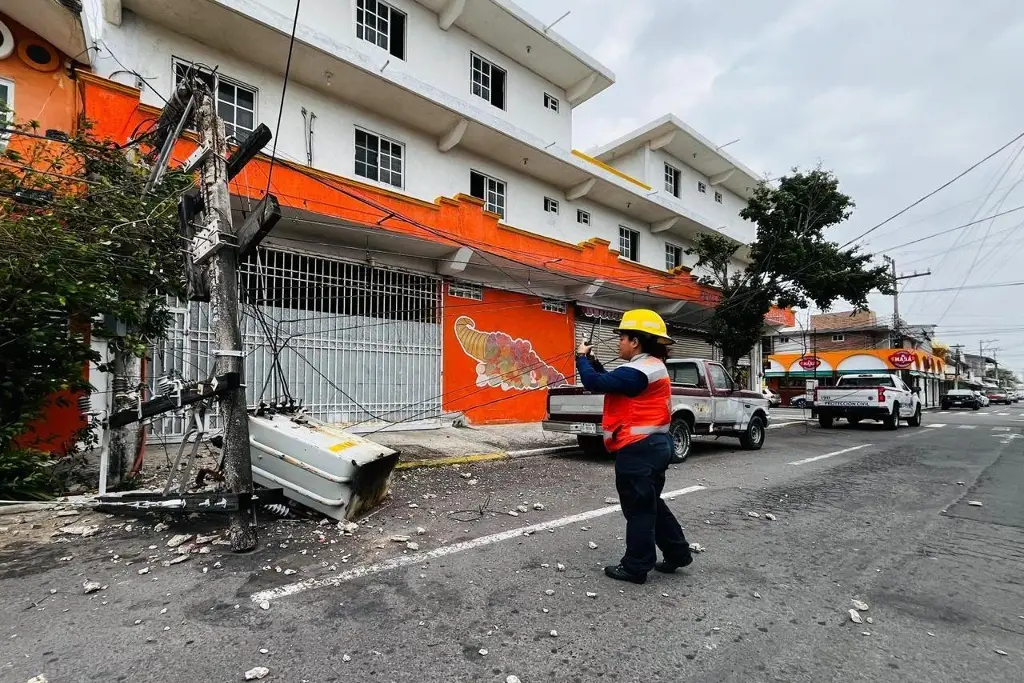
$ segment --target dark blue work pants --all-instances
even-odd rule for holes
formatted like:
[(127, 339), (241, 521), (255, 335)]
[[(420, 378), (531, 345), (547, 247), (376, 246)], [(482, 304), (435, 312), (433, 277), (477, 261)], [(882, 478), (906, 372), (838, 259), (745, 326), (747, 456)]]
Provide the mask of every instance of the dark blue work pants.
[(620, 563), (628, 571), (638, 574), (647, 574), (657, 561), (656, 547), (661, 549), (666, 561), (680, 564), (690, 556), (690, 548), (680, 525), (661, 497), (665, 483), (665, 475), (672, 454), (672, 438), (666, 434), (655, 434), (615, 452), (616, 487), (627, 524), (626, 539), (626, 552)]

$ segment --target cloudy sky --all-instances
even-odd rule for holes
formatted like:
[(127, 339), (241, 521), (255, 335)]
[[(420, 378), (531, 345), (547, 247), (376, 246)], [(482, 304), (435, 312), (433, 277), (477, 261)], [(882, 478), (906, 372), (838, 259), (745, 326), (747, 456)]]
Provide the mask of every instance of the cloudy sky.
[[(628, 0), (516, 0), (528, 11), (547, 23), (572, 10), (554, 29), (615, 71), (617, 84), (575, 111), (575, 146), (583, 150), (616, 138), (670, 111), (719, 144), (739, 138), (729, 151), (757, 171), (778, 175), (794, 166), (811, 167), (820, 162), (835, 171), (858, 207), (849, 223), (834, 230), (831, 238), (845, 243), (925, 195), (1024, 132), (1024, 97), (1019, 70), (1024, 61), (1024, 2), (1010, 0)], [(986, 285), (1024, 280), (1024, 210), (900, 248), (891, 248), (1024, 204), (1024, 137), (956, 183), (864, 239), (865, 250), (893, 255), (901, 273), (932, 269), (932, 276), (907, 281), (900, 301), (901, 317), (909, 322), (939, 324), (939, 340), (977, 352), (979, 340), (989, 340), (1009, 366), (1024, 371), (1024, 287), (990, 287)], [(875, 297), (871, 305), (881, 315), (892, 314), (892, 298)], [(915, 290), (947, 288), (953, 291), (912, 294)]]

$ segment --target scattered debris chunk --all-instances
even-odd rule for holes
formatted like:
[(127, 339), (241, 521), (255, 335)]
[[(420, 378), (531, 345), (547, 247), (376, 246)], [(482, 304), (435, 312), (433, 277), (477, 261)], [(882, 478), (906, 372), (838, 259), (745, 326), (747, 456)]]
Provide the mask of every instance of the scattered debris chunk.
[(526, 513), (530, 510), (529, 509), (526, 505), (520, 505), (515, 509), (520, 513)]
[(533, 504), (532, 508), (536, 511), (543, 511), (546, 509), (544, 504), (538, 502)]
[(407, 543), (410, 539), (410, 537), (406, 535), (392, 535), (389, 540), (396, 543)]
[(558, 636), (558, 634), (557, 630), (551, 630), (550, 632), (550, 636), (553, 637), (553, 638)]
[(604, 499), (604, 503), (610, 505), (618, 504), (619, 501), (615, 498), (611, 497), (607, 497)]
[(168, 524), (162, 522), (158, 522), (154, 527), (154, 532), (159, 533), (165, 531), (169, 528)]
[(748, 511), (747, 516), (753, 518), (760, 518), (760, 514), (754, 511)]
[(556, 570), (560, 572), (564, 572), (566, 570), (566, 566), (564, 564), (558, 563), (556, 566)]
[(194, 536), (191, 534), (179, 534), (174, 536), (166, 542), (167, 547), (172, 548), (176, 548), (191, 540)]
[(589, 598), (595, 598), (597, 597), (597, 593), (595, 592), (588, 592), (590, 591), (586, 592), (586, 596)]
[(219, 538), (219, 534), (212, 534), (208, 535), (197, 535), (194, 542), (199, 545), (207, 544), (216, 540)]
[(290, 576), (291, 575), (295, 575), (297, 572), (297, 570), (291, 569), (287, 569), (282, 572), (286, 575)]
[(488, 650), (484, 648), (482, 648), (478, 650), (478, 652), (481, 656), (485, 656), (488, 654)]
[(595, 542), (591, 541), (588, 543), (588, 547), (593, 550), (598, 548), (598, 546)]
[(268, 668), (260, 666), (258, 666), (245, 672), (244, 677), (246, 681), (257, 680), (265, 678), (270, 672)]
[(416, 535), (423, 535), (427, 533), (425, 528), (421, 527), (417, 527), (415, 531)]
[(927, 635), (931, 637), (936, 637), (936, 635), (935, 634), (931, 632), (927, 632)]
[(860, 632), (862, 636), (870, 636), (871, 634), (871, 633), (867, 631)]
[(1000, 649), (995, 649), (994, 652), (999, 655), (1002, 656), (1008, 656), (1008, 653)]
[(406, 544), (407, 549), (414, 551), (418, 551), (420, 547), (418, 543), (410, 541)]
[(161, 566), (167, 567), (181, 563), (186, 561), (191, 558), (191, 554), (182, 554), (170, 560), (163, 561)]
[(263, 600), (265, 601), (260, 602), (259, 607), (263, 610), (268, 610), (270, 609), (270, 605), (269, 601)]
[(764, 516), (766, 520), (772, 521), (776, 521), (777, 518), (774, 514), (770, 513), (765, 513), (765, 515)]
[(140, 575), (144, 575), (149, 573), (150, 569), (149, 567), (144, 567), (140, 569), (139, 568), (138, 573)]
[(464, 473), (460, 473), (460, 477), (464, 479), (471, 479), (473, 475), (469, 472), (462, 472)]
[(413, 502), (414, 503), (409, 503), (408, 507), (411, 509), (415, 509), (420, 507), (419, 506), (418, 504)]
[(875, 623), (874, 622), (872, 617), (866, 617), (865, 619), (866, 623), (871, 624)]
[(469, 485), (474, 486), (478, 484), (478, 480), (476, 479), (471, 479), (467, 481), (468, 486)]
[(754, 592), (752, 596), (756, 599), (762, 599), (762, 597), (760, 593), (758, 592)]
[(513, 675), (509, 675), (506, 679), (505, 683), (521, 683), (521, 679), (518, 677)]
[(690, 543), (690, 551), (697, 553), (702, 553), (706, 551), (705, 547), (698, 543)]
[(56, 512), (55, 517), (59, 518), (66, 517), (72, 517), (80, 515), (80, 512), (76, 510), (64, 510)]
[(354, 534), (359, 529), (359, 525), (353, 522), (347, 521), (342, 521), (337, 523), (337, 528), (345, 534), (350, 535)]
[(955, 483), (959, 486), (965, 486), (965, 482), (963, 481), (959, 481)]
[(78, 525), (63, 526), (59, 531), (59, 533), (71, 535), (77, 535), (85, 538), (93, 536), (97, 534), (99, 530), (99, 526), (97, 525), (92, 526)]
[(865, 602), (860, 600), (854, 599), (850, 601), (853, 607), (853, 608), (859, 611), (865, 611), (869, 610), (869, 605)]
[(352, 661), (352, 659), (350, 655), (346, 654), (344, 654), (342, 659), (344, 663), (348, 663)]
[(555, 593), (556, 592), (552, 589), (548, 589), (544, 591), (545, 595), (549, 596), (553, 596)]
[(259, 651), (260, 654), (265, 654), (263, 655), (269, 654), (269, 650), (266, 648), (260, 648)]
[(48, 680), (46, 676), (42, 674), (34, 677), (28, 680), (27, 683), (48, 683)]
[(856, 624), (862, 624), (863, 621), (858, 611), (854, 609), (849, 609), (849, 617), (851, 621)]
[(519, 516), (519, 512), (514, 510), (511, 510), (507, 512), (508, 515), (513, 517), (517, 517)]
[(968, 502), (968, 505), (971, 506), (978, 507), (982, 507), (983, 503), (980, 501), (973, 500)]
[(100, 591), (102, 587), (99, 582), (91, 581), (86, 581), (83, 585), (83, 590), (85, 594), (89, 594)]

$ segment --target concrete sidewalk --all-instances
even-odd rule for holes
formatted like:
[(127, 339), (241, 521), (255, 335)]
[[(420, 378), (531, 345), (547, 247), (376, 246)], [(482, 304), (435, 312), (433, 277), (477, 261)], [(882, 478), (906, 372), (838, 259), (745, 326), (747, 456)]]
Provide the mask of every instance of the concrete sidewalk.
[(577, 447), (576, 437), (568, 435), (543, 432), (540, 423), (515, 424), (467, 427), (446, 427), (435, 429), (395, 432), (379, 432), (365, 437), (402, 452), (399, 469), (437, 466), (505, 459), (511, 457), (550, 453)]

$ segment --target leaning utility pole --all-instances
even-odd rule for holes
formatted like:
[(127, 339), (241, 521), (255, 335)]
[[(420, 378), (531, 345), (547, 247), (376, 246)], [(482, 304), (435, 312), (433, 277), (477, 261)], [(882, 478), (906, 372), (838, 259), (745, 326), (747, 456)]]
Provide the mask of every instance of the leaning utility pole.
[(955, 344), (951, 348), (955, 353), (954, 357), (955, 366), (954, 389), (959, 390), (959, 381), (962, 365), (963, 367), (962, 352), (964, 346), (960, 344)]
[[(238, 256), (232, 219), (226, 158), (228, 151), (224, 126), (217, 114), (215, 96), (206, 86), (195, 88), (200, 146), (206, 153), (201, 167), (199, 189), (205, 211), (205, 227), (197, 239), (205, 239), (212, 251), (207, 269), (211, 308), (211, 320), (214, 330), (214, 376), (232, 373), (244, 376), (244, 355), (239, 324), (239, 303), (237, 277)], [(244, 384), (218, 399), (223, 428), (223, 464), (225, 477), (230, 490), (239, 494), (251, 494), (253, 489), (247, 406)], [(251, 510), (243, 507), (229, 515), (229, 528), (232, 550), (236, 552), (253, 550), (258, 542)]]

